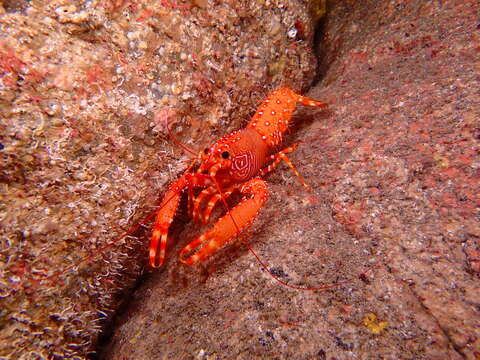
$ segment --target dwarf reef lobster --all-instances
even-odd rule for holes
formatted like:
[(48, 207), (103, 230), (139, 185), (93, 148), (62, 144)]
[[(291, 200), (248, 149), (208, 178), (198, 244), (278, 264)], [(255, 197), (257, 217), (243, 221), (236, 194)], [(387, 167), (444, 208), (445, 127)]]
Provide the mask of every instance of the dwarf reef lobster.
[[(155, 215), (149, 252), (149, 263), (152, 268), (161, 267), (164, 263), (169, 229), (179, 205), (182, 192), (188, 188), (188, 204), (190, 217), (195, 221), (207, 224), (215, 206), (220, 200), (228, 212), (214, 224), (212, 229), (196, 238), (184, 247), (180, 253), (180, 262), (190, 265), (206, 259), (229, 241), (235, 238), (252, 224), (267, 198), (268, 192), (266, 182), (262, 177), (269, 173), (283, 160), (292, 170), (305, 188), (310, 188), (286, 155), (296, 150), (297, 143), (276, 152), (290, 123), (292, 114), (298, 102), (308, 106), (323, 108), (328, 104), (297, 94), (289, 88), (280, 88), (271, 93), (262, 103), (253, 117), (244, 129), (234, 131), (198, 153), (183, 175), (171, 183), (157, 210), (118, 238), (99, 249), (97, 253), (101, 253), (145, 225)], [(351, 282), (353, 278), (327, 285), (314, 287), (309, 286), (305, 287), (292, 285), (282, 280), (270, 271), (266, 265), (246, 242), (248, 248), (260, 264), (278, 283), (295, 290), (324, 290), (340, 286)], [(52, 280), (83, 263), (93, 259), (95, 253), (41, 280)], [(225, 200), (235, 192), (240, 192), (242, 200), (230, 210)], [(359, 274), (359, 278), (366, 282), (366, 274), (374, 269), (375, 265)], [(202, 190), (195, 196), (195, 189)]]
[[(225, 136), (210, 146), (201, 151), (183, 175), (171, 183), (161, 203), (154, 223), (149, 253), (149, 262), (152, 267), (160, 267), (164, 262), (169, 229), (178, 207), (182, 191), (188, 188), (188, 204), (190, 217), (199, 222), (208, 223), (211, 212), (219, 201), (223, 202), (228, 212), (214, 224), (212, 229), (196, 238), (184, 247), (180, 254), (180, 261), (190, 265), (206, 259), (252, 224), (267, 198), (268, 192), (266, 182), (262, 177), (271, 171), (283, 160), (292, 170), (303, 185), (309, 187), (286, 155), (295, 150), (296, 144), (275, 153), (288, 128), (291, 116), (298, 102), (307, 106), (326, 107), (325, 103), (302, 96), (287, 88), (280, 88), (271, 93), (262, 103), (253, 117), (245, 128)], [(229, 211), (225, 199), (235, 192), (240, 192), (242, 196), (241, 202)], [(194, 189), (204, 189), (195, 197)]]

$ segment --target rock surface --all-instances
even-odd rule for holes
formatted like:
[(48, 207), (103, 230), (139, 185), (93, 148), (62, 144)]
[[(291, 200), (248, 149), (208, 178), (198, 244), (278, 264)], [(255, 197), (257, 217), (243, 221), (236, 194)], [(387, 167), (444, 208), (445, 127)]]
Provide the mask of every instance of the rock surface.
[(201, 267), (184, 267), (174, 255), (201, 229), (184, 223), (175, 234), (179, 244), (170, 249), (166, 268), (153, 274), (135, 291), (130, 304), (118, 318), (113, 337), (103, 354), (105, 359), (390, 359), (478, 359), (480, 355), (479, 227), (480, 161), (479, 153), (480, 125), (480, 30), (478, 1), (369, 1), (332, 1), (320, 43), (322, 81), (310, 92), (310, 96), (331, 104), (329, 111), (319, 112), (304, 108), (297, 114), (298, 126), (289, 140), (302, 142), (291, 158), (313, 189), (313, 193), (306, 192), (287, 168), (280, 168), (268, 177), (271, 195), (255, 224), (248, 239), (259, 256), (268, 264), (271, 272), (293, 285), (318, 286), (352, 278), (356, 279), (346, 285), (320, 292), (294, 290), (278, 284), (264, 271), (240, 241), (228, 247)]
[[(196, 151), (212, 138), (239, 127), (252, 113), (257, 103), (277, 86), (287, 86), (299, 91), (309, 86), (315, 71), (316, 61), (312, 50), (313, 24), (306, 4), (300, 1), (127, 0), (91, 1), (55, 0), (47, 1), (5, 0), (0, 2), (0, 228), (0, 359), (82, 359), (91, 351), (105, 322), (122, 302), (121, 291), (129, 287), (141, 271), (146, 258), (148, 237), (129, 228), (151, 213), (165, 185), (183, 171), (189, 159), (176, 144), (169, 140), (167, 126), (185, 144)], [(129, 238), (118, 238), (130, 229)], [(118, 240), (114, 246), (104, 249), (114, 239)], [(79, 260), (90, 260), (79, 265)]]

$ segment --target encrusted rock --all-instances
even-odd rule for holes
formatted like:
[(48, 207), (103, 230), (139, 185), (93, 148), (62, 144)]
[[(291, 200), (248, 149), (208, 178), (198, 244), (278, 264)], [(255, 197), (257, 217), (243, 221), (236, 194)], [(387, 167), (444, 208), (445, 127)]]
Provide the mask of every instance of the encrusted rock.
[[(107, 250), (103, 248), (152, 211), (165, 185), (185, 169), (187, 157), (168, 137), (166, 124), (156, 124), (157, 113), (168, 113), (169, 126), (179, 139), (195, 150), (204, 147), (212, 138), (237, 128), (248, 118), (259, 101), (273, 89), (281, 85), (301, 91), (310, 85), (316, 62), (312, 52), (313, 26), (308, 10), (302, 2), (289, 0), (264, 2), (252, 1), (86, 1), (53, 0), (49, 1), (4, 1), (0, 7), (0, 117), (0, 154), (2, 161), (0, 172), (1, 306), (0, 357), (16, 359), (49, 358), (59, 359), (83, 358), (92, 350), (101, 329), (121, 301), (119, 291), (129, 287), (141, 271), (147, 251), (148, 235), (137, 231)], [(302, 40), (289, 38), (287, 34), (297, 21), (303, 24), (307, 36)], [(76, 266), (86, 256), (99, 254), (89, 262)], [(70, 272), (54, 275), (72, 265)]]

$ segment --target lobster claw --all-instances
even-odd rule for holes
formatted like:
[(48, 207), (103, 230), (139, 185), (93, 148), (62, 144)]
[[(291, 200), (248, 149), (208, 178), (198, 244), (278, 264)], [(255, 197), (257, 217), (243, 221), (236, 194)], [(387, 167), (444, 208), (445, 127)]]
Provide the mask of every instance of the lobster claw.
[[(263, 179), (257, 177), (250, 180), (241, 186), (237, 185), (235, 189), (239, 190), (243, 196), (242, 201), (216, 222), (211, 230), (203, 234), (192, 241), (180, 252), (180, 261), (188, 265), (192, 265), (209, 257), (225, 244), (230, 241), (236, 238), (239, 233), (252, 224), (253, 221), (266, 201), (268, 194), (268, 189), (266, 183)], [(232, 191), (227, 192), (232, 194)]]
[[(191, 173), (187, 171), (182, 176), (175, 181), (171, 183), (159, 207), (153, 227), (152, 236), (150, 244), (149, 257), (149, 262), (151, 267), (156, 268), (161, 267), (164, 262), (168, 236), (168, 230), (173, 220), (178, 207), (182, 191), (187, 188), (191, 191), (195, 188), (204, 188), (212, 185), (211, 175), (198, 173)], [(192, 196), (192, 192), (188, 195)]]
[(154, 223), (149, 253), (149, 262), (151, 267), (156, 268), (162, 266), (164, 261), (168, 235), (168, 230), (172, 222), (178, 206), (182, 191), (182, 190), (188, 186), (192, 175), (189, 173), (185, 173), (170, 185), (161, 203)]

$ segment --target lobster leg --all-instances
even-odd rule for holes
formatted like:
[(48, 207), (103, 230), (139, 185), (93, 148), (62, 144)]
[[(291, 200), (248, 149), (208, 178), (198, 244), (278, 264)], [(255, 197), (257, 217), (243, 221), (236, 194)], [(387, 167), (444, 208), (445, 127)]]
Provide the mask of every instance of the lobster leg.
[(178, 206), (182, 191), (186, 188), (205, 187), (212, 185), (212, 182), (210, 176), (205, 174), (198, 174), (184, 173), (182, 176), (172, 183), (170, 185), (161, 203), (154, 223), (149, 253), (149, 262), (152, 267), (156, 268), (161, 267), (164, 261), (168, 235), (168, 230), (172, 222)]
[(186, 246), (180, 253), (180, 260), (184, 263), (190, 265), (207, 258), (214, 253), (227, 242), (234, 238), (243, 230), (251, 224), (267, 199), (268, 191), (265, 180), (259, 178), (254, 178), (243, 184), (240, 190), (243, 195), (242, 201), (214, 224), (213, 228), (195, 239)]
[(214, 194), (210, 199), (203, 213), (203, 223), (206, 224), (208, 223), (211, 213), (218, 201), (222, 199), (222, 197), (227, 198), (236, 190), (238, 190), (238, 186), (236, 186), (222, 192), (221, 194), (219, 193)]
[(190, 216), (191, 216), (194, 221), (200, 223), (201, 221), (201, 206), (203, 201), (208, 197), (213, 195), (217, 193), (217, 191), (216, 187), (210, 187), (205, 189), (197, 196), (197, 197), (193, 199), (193, 210)]
[(301, 175), (297, 170), (286, 154), (293, 152), (297, 148), (298, 144), (293, 144), (293, 145), (282, 150), (275, 154), (271, 155), (272, 162), (266, 167), (260, 170), (260, 176), (262, 177), (264, 176), (276, 168), (283, 159), (285, 162), (295, 174), (303, 186), (310, 190), (310, 187), (305, 181)]

